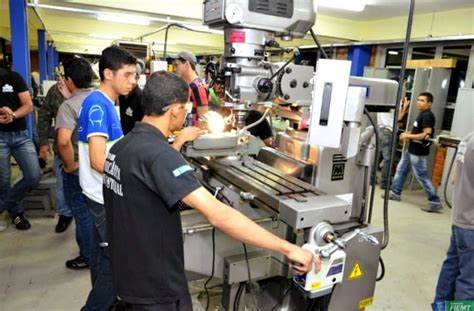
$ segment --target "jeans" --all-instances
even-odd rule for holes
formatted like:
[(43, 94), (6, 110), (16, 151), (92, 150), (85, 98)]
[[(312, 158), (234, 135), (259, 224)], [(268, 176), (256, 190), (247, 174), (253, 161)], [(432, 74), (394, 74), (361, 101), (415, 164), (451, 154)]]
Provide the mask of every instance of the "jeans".
[(379, 128), (379, 134), (380, 150), (384, 163), (382, 170), (381, 179), (381, 187), (386, 187), (388, 183), (387, 181), (391, 173), (391, 169), (388, 165), (391, 157), (391, 149), (392, 131), (386, 128)]
[(398, 195), (401, 195), (403, 187), (405, 180), (411, 166), (415, 177), (422, 186), (424, 190), (427, 194), (430, 202), (440, 202), (440, 200), (433, 185), (431, 181), (428, 177), (427, 168), (427, 156), (419, 156), (411, 154), (406, 151), (402, 153), (402, 157), (397, 167), (397, 168), (393, 183), (391, 187), (391, 191)]
[(460, 300), (474, 300), (474, 230), (464, 229), (453, 225), (451, 238), (449, 248), (447, 252), (447, 256), (442, 266), (437, 285), (435, 299), (432, 306), (434, 310), (444, 310), (444, 305), (445, 301)]
[(56, 200), (56, 207), (58, 214), (63, 216), (70, 217), (72, 216), (71, 206), (68, 203), (65, 198), (65, 190), (63, 186), (63, 172), (60, 166), (62, 162), (57, 154), (54, 159), (54, 164), (53, 168), (56, 176), (56, 194), (55, 192)]
[(92, 287), (87, 299), (86, 304), (82, 309), (84, 311), (89, 311), (108, 310), (113, 304), (116, 298), (116, 293), (113, 287), (110, 259), (110, 252), (106, 243), (106, 225), (105, 210), (104, 206), (87, 198), (87, 203), (93, 223), (92, 246), (92, 250), (90, 263), (90, 267)]
[(80, 255), (86, 262), (90, 263), (92, 244), (92, 239), (93, 225), (85, 195), (82, 192), (79, 182), (79, 177), (78, 175), (62, 172), (64, 194), (67, 205), (71, 207), (72, 215), (74, 218), (76, 225), (76, 241), (79, 247), (79, 251)]
[[(41, 169), (40, 169), (36, 151), (32, 141), (28, 136), (27, 129), (22, 131), (6, 132), (0, 131), (0, 213), (7, 209), (11, 215), (17, 215), (23, 213), (23, 209), (19, 204), (29, 190), (33, 188), (39, 183), (41, 176)], [(10, 183), (11, 175), (11, 156), (13, 156), (21, 169), (23, 175), (22, 179), (17, 182), (12, 187)]]

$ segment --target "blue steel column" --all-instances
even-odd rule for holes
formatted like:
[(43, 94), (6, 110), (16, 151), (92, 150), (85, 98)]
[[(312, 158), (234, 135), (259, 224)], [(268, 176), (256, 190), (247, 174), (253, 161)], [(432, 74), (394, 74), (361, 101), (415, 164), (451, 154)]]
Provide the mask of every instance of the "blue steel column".
[(348, 53), (348, 59), (352, 61), (351, 70), (351, 76), (363, 76), (364, 71), (364, 67), (370, 65), (370, 59), (372, 46), (365, 45), (363, 46), (350, 46)]
[(47, 51), (47, 67), (48, 77), (50, 80), (54, 80), (54, 55), (53, 44), (52, 42), (48, 42)]
[(39, 64), (40, 84), (41, 84), (48, 78), (47, 67), (46, 43), (45, 30), (43, 29), (38, 29), (38, 56)]
[(59, 57), (58, 52), (55, 46), (54, 48), (54, 66), (56, 69), (59, 65)]
[[(28, 25), (27, 8), (26, 0), (9, 0), (9, 6), (11, 37), (11, 41), (13, 65), (13, 70), (21, 75), (30, 88), (31, 85), (30, 59)], [(33, 135), (32, 120), (32, 114), (27, 114), (26, 119), (28, 133), (31, 139)]]

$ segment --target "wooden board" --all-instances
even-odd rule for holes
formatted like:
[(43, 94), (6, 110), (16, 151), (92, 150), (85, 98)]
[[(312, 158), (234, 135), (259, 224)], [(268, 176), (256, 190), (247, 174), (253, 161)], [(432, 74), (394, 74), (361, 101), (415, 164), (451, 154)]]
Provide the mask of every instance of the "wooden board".
[(447, 59), (428, 59), (412, 60), (408, 60), (407, 63), (407, 68), (454, 68), (456, 67), (457, 59), (451, 58)]

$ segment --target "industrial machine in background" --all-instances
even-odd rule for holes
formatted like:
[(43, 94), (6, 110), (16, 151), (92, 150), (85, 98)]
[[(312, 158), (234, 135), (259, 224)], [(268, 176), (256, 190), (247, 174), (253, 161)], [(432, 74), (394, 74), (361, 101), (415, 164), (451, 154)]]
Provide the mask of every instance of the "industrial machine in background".
[[(221, 307), (225, 310), (242, 310), (245, 302), (251, 301), (250, 307), (259, 310), (356, 310), (363, 309), (372, 303), (384, 229), (367, 224), (369, 177), (375, 154), (372, 127), (364, 127), (364, 111), (387, 111), (395, 106), (398, 84), (390, 80), (350, 77), (350, 61), (319, 59), (316, 68), (294, 64), (292, 59), (284, 63), (270, 63), (266, 61), (266, 47), (278, 48), (277, 37), (286, 40), (304, 36), (315, 23), (315, 11), (312, 1), (302, 0), (287, 1), (209, 0), (204, 2), (203, 18), (204, 24), (224, 30), (225, 46), (220, 72), (225, 83), (225, 107), (232, 111), (235, 121), (233, 130), (228, 132), (215, 131), (202, 136), (184, 147), (183, 154), (195, 168), (201, 181), (216, 197), (235, 208), (278, 236), (303, 246), (322, 259), (322, 268), (320, 272), (313, 271), (303, 276), (293, 276), (284, 257), (278, 254), (247, 247), (219, 233), (195, 210), (182, 210), (186, 271), (209, 276), (206, 287), (212, 279), (221, 278), (223, 285)], [(257, 139), (248, 133), (248, 129), (262, 121), (271, 112), (273, 100), (285, 103), (309, 116), (308, 130), (293, 133), (300, 141), (299, 157), (271, 148), (263, 148)], [(253, 124), (244, 125), (247, 112), (261, 104), (266, 108), (262, 118)], [(208, 123), (215, 127), (219, 121), (209, 117)], [(244, 292), (244, 284), (250, 284)], [(285, 141), (290, 145), (291, 137)]]

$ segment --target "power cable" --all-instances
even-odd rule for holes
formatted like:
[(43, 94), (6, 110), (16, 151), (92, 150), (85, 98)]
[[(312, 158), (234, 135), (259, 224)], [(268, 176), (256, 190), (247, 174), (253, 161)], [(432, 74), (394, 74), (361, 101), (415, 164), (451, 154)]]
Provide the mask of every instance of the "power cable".
[(375, 137), (375, 154), (373, 166), (371, 172), (371, 190), (369, 207), (368, 218), (368, 223), (371, 223), (372, 217), (374, 200), (375, 192), (376, 168), (377, 164), (378, 164), (379, 152), (379, 134), (378, 129), (373, 119), (370, 115), (367, 109), (368, 108), (364, 108), (364, 112), (367, 116), (370, 122), (374, 129)]
[[(394, 117), (392, 129), (393, 129), (391, 145), (391, 155), (387, 164), (391, 169), (395, 155), (397, 143), (398, 121), (397, 117), (400, 109), (400, 105), (402, 94), (408, 54), (408, 51), (411, 34), (415, 4), (415, 0), (410, 0), (406, 34), (403, 47), (403, 51), (401, 69), (398, 83), (399, 83), (397, 94), (397, 97), (395, 105)], [(387, 178), (387, 186), (385, 190), (384, 197), (383, 215), (384, 227), (384, 232), (382, 244), (380, 249), (384, 249), (387, 247), (389, 240), (389, 230), (388, 211), (389, 191), (391, 183), (391, 178)]]

